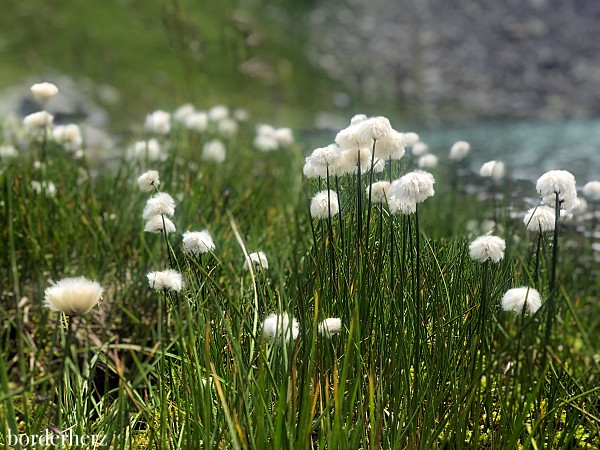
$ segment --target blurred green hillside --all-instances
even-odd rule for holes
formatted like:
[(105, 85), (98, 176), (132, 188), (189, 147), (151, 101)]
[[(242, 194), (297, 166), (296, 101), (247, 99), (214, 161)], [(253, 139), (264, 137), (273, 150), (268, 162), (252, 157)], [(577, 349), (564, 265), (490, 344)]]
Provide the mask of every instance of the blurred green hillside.
[(100, 3), (75, 0), (5, 0), (0, 20), (0, 91), (21, 82), (50, 79), (60, 73), (77, 79), (85, 77), (96, 83), (116, 87), (120, 93), (121, 100), (108, 108), (118, 125), (123, 119), (142, 117), (147, 112), (158, 108), (171, 109), (185, 102), (192, 102), (201, 107), (221, 103), (246, 107), (257, 116), (301, 124), (330, 97), (326, 93), (329, 82), (306, 63), (300, 49), (301, 42), (294, 37), (292, 16), (270, 2), (250, 1), (194, 0), (106, 0)]

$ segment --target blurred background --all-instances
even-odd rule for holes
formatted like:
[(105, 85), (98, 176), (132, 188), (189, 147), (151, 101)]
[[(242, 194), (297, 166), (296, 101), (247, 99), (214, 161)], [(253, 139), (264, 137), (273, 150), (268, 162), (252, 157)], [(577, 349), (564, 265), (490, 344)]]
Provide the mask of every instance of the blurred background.
[(97, 3), (72, 0), (4, 0), (0, 24), (0, 116), (16, 110), (22, 116), (32, 111), (27, 89), (34, 81), (53, 81), (70, 96), (58, 107), (68, 120), (81, 118), (117, 133), (127, 133), (132, 122), (142, 123), (146, 113), (156, 109), (172, 110), (188, 101), (201, 108), (221, 103), (247, 109), (255, 119), (302, 129), (307, 148), (329, 142), (354, 113), (389, 116), (398, 131), (416, 130), (435, 153), (446, 152), (455, 140), (462, 139), (472, 142), (474, 168), (489, 159), (503, 159), (518, 177), (533, 178), (547, 170), (561, 168), (573, 171), (583, 182), (600, 178), (600, 120), (600, 2), (596, 0), (507, 0), (499, 2), (424, 0), (153, 0), (106, 0)]

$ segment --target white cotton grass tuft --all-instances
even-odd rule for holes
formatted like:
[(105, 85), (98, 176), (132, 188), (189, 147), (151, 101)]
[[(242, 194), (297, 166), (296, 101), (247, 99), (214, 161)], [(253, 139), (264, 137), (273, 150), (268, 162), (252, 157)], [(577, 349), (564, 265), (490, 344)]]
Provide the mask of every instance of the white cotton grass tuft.
[(59, 311), (69, 316), (78, 316), (86, 314), (101, 301), (103, 290), (101, 286), (98, 282), (89, 280), (84, 277), (76, 277), (74, 278), (64, 278), (51, 287), (46, 288), (45, 293), (44, 306), (54, 311)]
[(274, 129), (272, 136), (281, 148), (287, 148), (291, 146), (294, 142), (294, 137), (291, 129), (286, 127), (281, 128)]
[(542, 197), (557, 194), (561, 197), (571, 195), (576, 191), (576, 184), (574, 176), (570, 172), (563, 170), (553, 170), (547, 172), (538, 178), (536, 185), (536, 190)]
[(480, 169), (480, 176), (488, 178), (492, 178), (493, 180), (497, 182), (503, 179), (505, 175), (505, 167), (503, 162), (501, 161), (492, 160), (484, 163)]
[(234, 136), (238, 133), (239, 127), (237, 122), (232, 118), (228, 117), (218, 122), (217, 127), (219, 133), (222, 137), (226, 138), (230, 138)]
[(600, 181), (590, 181), (584, 185), (583, 190), (582, 189), (583, 194), (588, 200), (592, 201), (596, 201), (600, 200)]
[(288, 313), (277, 314), (273, 313), (266, 317), (262, 326), (262, 332), (264, 337), (270, 341), (281, 340), (288, 342), (297, 338), (299, 334), (299, 325), (296, 319)]
[(41, 83), (37, 83), (32, 85), (30, 89), (33, 95), (38, 101), (43, 102), (48, 100), (56, 95), (59, 91), (58, 87), (54, 84), (49, 82), (43, 82)]
[(149, 170), (141, 175), (138, 179), (138, 185), (141, 191), (147, 192), (151, 192), (156, 190), (160, 184), (159, 176), (159, 172), (155, 170)]
[(429, 149), (428, 145), (420, 141), (414, 144), (411, 149), (411, 153), (415, 156), (421, 156), (425, 154), (429, 151)]
[(477, 261), (482, 262), (490, 260), (495, 263), (499, 262), (504, 256), (504, 252), (506, 247), (505, 240), (499, 237), (487, 234), (476, 238), (469, 246), (469, 251), (471, 258)]
[(428, 154), (421, 156), (418, 160), (418, 167), (422, 169), (433, 169), (437, 167), (438, 165), (438, 157), (432, 154)]
[(195, 108), (193, 104), (189, 103), (186, 103), (177, 108), (173, 114), (174, 121), (180, 123), (185, 124), (187, 118), (195, 112)]
[(145, 160), (146, 159), (150, 161), (165, 160), (167, 156), (162, 150), (160, 145), (158, 141), (154, 138), (146, 141), (139, 141), (134, 144), (128, 149), (127, 154), (128, 158), (131, 159)]
[(378, 117), (373, 117), (356, 122), (352, 126), (356, 126), (356, 132), (359, 136), (358, 138), (361, 143), (372, 145), (374, 140), (376, 141), (383, 140), (392, 134), (393, 130), (389, 120), (384, 117), (380, 116)]
[(449, 159), (455, 161), (459, 161), (465, 158), (468, 154), (470, 150), (470, 144), (465, 141), (458, 141), (453, 144), (450, 150)]
[(184, 120), (184, 124), (187, 129), (200, 133), (205, 132), (208, 128), (208, 116), (206, 112), (200, 111), (195, 111), (188, 115)]
[(325, 318), (322, 322), (318, 324), (318, 332), (321, 336), (325, 337), (330, 338), (334, 335), (340, 333), (342, 327), (342, 323), (340, 318)]
[(32, 189), (36, 194), (40, 194), (44, 193), (47, 198), (52, 198), (56, 196), (57, 190), (56, 186), (52, 181), (48, 181), (44, 180), (45, 181), (40, 182), (36, 180), (32, 180), (30, 184)]
[(80, 149), (82, 145), (83, 141), (81, 131), (79, 126), (75, 124), (68, 124), (66, 125), (59, 125), (55, 126), (52, 130), (52, 135), (55, 142), (63, 146), (67, 151), (74, 152)]
[(52, 125), (54, 118), (51, 114), (45, 111), (40, 111), (27, 115), (23, 120), (23, 125), (28, 129), (32, 130), (45, 128)]
[(149, 232), (157, 234), (165, 231), (168, 233), (173, 233), (177, 230), (174, 224), (168, 217), (158, 215), (148, 218), (144, 230), (145, 232)]
[(206, 161), (212, 161), (218, 163), (224, 163), (226, 156), (226, 150), (225, 146), (221, 140), (214, 139), (204, 144), (202, 153), (201, 158)]
[(555, 230), (555, 208), (545, 205), (539, 205), (539, 206), (529, 209), (526, 213), (523, 221), (529, 231), (546, 232)]
[(375, 147), (375, 157), (384, 160), (398, 160), (404, 157), (406, 144), (405, 134), (393, 130), (382, 139), (377, 141)]
[[(400, 214), (407, 215), (416, 213), (417, 203), (414, 199), (405, 197), (406, 198), (398, 197), (390, 193), (390, 195), (388, 198), (388, 204), (389, 210), (392, 215)], [(393, 182), (390, 188), (390, 192), (392, 189), (394, 184)]]
[(198, 256), (198, 255), (214, 251), (215, 245), (211, 235), (207, 230), (206, 230), (196, 232), (188, 231), (183, 234), (183, 250), (185, 254)]
[(175, 201), (169, 194), (164, 192), (156, 193), (152, 198), (148, 199), (145, 207), (143, 211), (143, 217), (145, 220), (149, 220), (153, 217), (157, 216), (164, 215), (172, 217), (174, 215), (175, 207)]
[(164, 135), (169, 133), (171, 128), (171, 117), (170, 113), (160, 110), (158, 110), (151, 113), (146, 116), (145, 125), (146, 130), (152, 133)]
[(420, 137), (417, 133), (413, 132), (406, 132), (408, 133), (404, 133), (405, 142), (407, 147), (411, 147), (418, 143), (420, 139)]
[[(579, 207), (580, 201), (575, 190), (571, 192), (565, 195), (560, 194), (558, 199), (559, 203), (559, 208), (563, 209), (561, 216), (564, 212), (571, 213), (572, 210)], [(553, 194), (542, 197), (542, 204), (549, 206), (553, 209), (556, 207), (556, 194)]]
[(386, 204), (389, 194), (389, 190), (391, 183), (387, 181), (380, 181), (372, 183), (370, 186), (366, 186), (366, 193), (368, 197), (370, 191), (371, 199), (372, 203), (377, 203)]
[(0, 159), (10, 159), (18, 157), (19, 153), (15, 147), (12, 145), (9, 144), (5, 145), (0, 145)]
[(209, 109), (208, 114), (208, 119), (213, 122), (218, 122), (229, 117), (229, 108), (224, 105), (216, 105)]
[(157, 271), (148, 273), (147, 276), (150, 287), (157, 290), (157, 291), (170, 290), (178, 292), (182, 289), (183, 285), (182, 279), (182, 275), (178, 272), (171, 269), (167, 269), (163, 271)]
[(432, 174), (420, 170), (416, 170), (405, 175), (393, 182), (390, 188), (390, 197), (393, 197), (398, 200), (403, 200), (418, 203), (422, 202), (435, 194), (434, 187), (435, 180)]
[[(265, 253), (261, 251), (257, 252), (249, 253), (249, 258), (254, 268), (263, 269), (268, 269), (269, 267), (268, 261)], [(245, 261), (243, 267), (244, 270), (249, 270), (247, 261)]]
[(513, 311), (517, 313), (527, 312), (533, 314), (541, 307), (541, 300), (539, 292), (536, 289), (528, 287), (511, 288), (505, 293), (502, 299), (502, 308), (506, 311)]
[(331, 215), (332, 217), (339, 213), (339, 203), (337, 193), (332, 190), (323, 190), (314, 195), (311, 201), (310, 210), (312, 218), (322, 219), (327, 218)]

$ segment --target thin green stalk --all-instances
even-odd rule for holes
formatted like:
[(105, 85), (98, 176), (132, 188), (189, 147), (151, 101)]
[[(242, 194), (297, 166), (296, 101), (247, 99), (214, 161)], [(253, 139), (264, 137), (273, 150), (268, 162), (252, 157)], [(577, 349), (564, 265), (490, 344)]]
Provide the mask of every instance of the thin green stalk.
[(372, 152), (370, 172), (369, 189), (368, 199), (367, 222), (367, 226), (366, 230), (367, 240), (367, 249), (368, 249), (370, 237), (370, 224), (372, 204), (372, 191), (373, 177), (373, 173), (375, 154), (376, 141), (377, 140), (373, 139), (373, 143)]

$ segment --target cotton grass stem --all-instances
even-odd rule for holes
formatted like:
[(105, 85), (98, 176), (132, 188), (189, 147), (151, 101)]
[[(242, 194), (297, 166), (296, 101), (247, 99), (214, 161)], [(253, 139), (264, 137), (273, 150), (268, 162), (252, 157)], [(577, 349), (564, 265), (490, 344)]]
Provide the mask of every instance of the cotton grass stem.
[(370, 236), (370, 226), (372, 203), (372, 192), (374, 165), (376, 141), (377, 140), (373, 139), (372, 153), (371, 158), (371, 164), (369, 177), (369, 192), (368, 199), (367, 222), (367, 226), (366, 230), (367, 238), (367, 248), (368, 248)]

